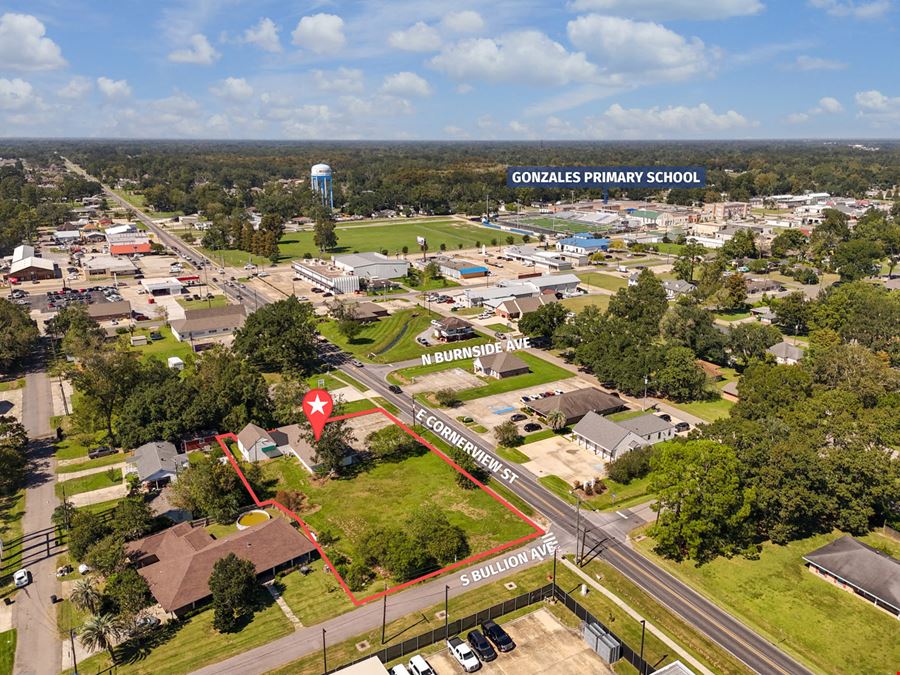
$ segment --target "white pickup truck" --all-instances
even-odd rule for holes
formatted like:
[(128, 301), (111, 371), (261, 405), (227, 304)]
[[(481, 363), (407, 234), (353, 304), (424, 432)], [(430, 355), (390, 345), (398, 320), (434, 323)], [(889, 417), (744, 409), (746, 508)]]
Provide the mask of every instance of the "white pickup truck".
[(481, 663), (473, 651), (463, 640), (458, 637), (452, 637), (447, 640), (447, 644), (450, 652), (463, 668), (467, 672), (475, 672), (481, 668)]

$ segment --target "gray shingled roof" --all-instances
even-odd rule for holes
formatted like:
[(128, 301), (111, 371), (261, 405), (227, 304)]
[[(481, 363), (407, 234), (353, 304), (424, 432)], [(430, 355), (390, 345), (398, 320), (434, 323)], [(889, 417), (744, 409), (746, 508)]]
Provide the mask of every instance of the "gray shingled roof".
[(666, 431), (674, 426), (660, 417), (649, 412), (648, 414), (637, 416), (619, 421), (618, 424), (622, 427), (642, 437), (654, 433)]
[(767, 353), (771, 354), (777, 358), (788, 359), (798, 361), (803, 358), (805, 351), (801, 348), (783, 341), (767, 349)]
[(589, 387), (529, 402), (527, 406), (540, 414), (545, 416), (554, 411), (558, 410), (563, 413), (567, 420), (579, 419), (591, 411), (604, 413), (613, 412), (625, 407), (623, 402), (618, 398), (594, 388)]
[(804, 560), (852, 585), (900, 611), (900, 561), (849, 536), (845, 535), (804, 556)]
[(510, 352), (504, 352), (497, 353), (478, 357), (478, 361), (484, 369), (500, 373), (512, 372), (524, 369), (528, 369), (528, 365), (521, 359)]
[(174, 445), (169, 442), (157, 441), (145, 444), (135, 449), (132, 462), (137, 469), (139, 477), (142, 481), (162, 470), (174, 473), (188, 464), (187, 454), (178, 454)]
[(618, 424), (594, 412), (588, 412), (573, 428), (573, 432), (608, 450), (613, 450), (628, 436), (629, 431)]

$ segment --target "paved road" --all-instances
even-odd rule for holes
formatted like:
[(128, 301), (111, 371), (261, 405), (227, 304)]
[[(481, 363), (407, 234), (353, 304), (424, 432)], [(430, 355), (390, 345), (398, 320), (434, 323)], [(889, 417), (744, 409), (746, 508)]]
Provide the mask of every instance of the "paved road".
[[(47, 557), (45, 547), (35, 546), (24, 553), (23, 560), (32, 574), (34, 582), (16, 593), (14, 619), (17, 630), (17, 647), (14, 673), (25, 675), (43, 675), (61, 671), (61, 648), (55, 624), (55, 608), (50, 602), (50, 595), (61, 593), (55, 574), (55, 556)], [(55, 462), (52, 444), (39, 442), (51, 433), (50, 418), (52, 411), (50, 381), (45, 371), (40, 371), (27, 374), (23, 402), (23, 422), (32, 440), (29, 451), (30, 469), (26, 491), (26, 509), (23, 519), (25, 538), (34, 537), (37, 542), (51, 525), (50, 518), (58, 502), (54, 490), (54, 474)]]
[[(534, 476), (517, 465), (518, 479), (508, 487), (553, 522), (553, 531), (561, 538), (566, 535), (574, 538), (586, 531), (587, 548), (594, 550), (647, 593), (754, 670), (763, 673), (806, 673), (810, 672), (774, 645), (627, 546), (626, 534), (638, 524), (637, 519), (631, 512), (577, 514), (571, 505), (544, 489)], [(390, 392), (383, 376), (384, 370), (351, 367), (344, 359), (331, 362), (399, 407), (407, 420), (412, 420), (411, 399)], [(428, 411), (497, 461), (505, 464), (482, 439), (451, 417), (438, 410)], [(166, 244), (179, 251), (190, 251), (194, 256), (206, 258), (172, 235), (165, 232), (138, 210), (139, 218)], [(243, 299), (251, 311), (269, 300), (255, 295)], [(104, 190), (116, 201), (133, 209), (131, 205), (104, 186)], [(78, 167), (70, 164), (72, 169), (84, 173)], [(222, 289), (227, 293), (231, 287)]]

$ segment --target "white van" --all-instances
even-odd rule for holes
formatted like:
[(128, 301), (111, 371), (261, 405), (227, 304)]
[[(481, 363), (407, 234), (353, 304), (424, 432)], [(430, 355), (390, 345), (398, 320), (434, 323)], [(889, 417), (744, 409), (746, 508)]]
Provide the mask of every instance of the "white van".
[(409, 670), (412, 675), (436, 675), (435, 672), (421, 655), (417, 654), (409, 660)]
[(389, 669), (389, 675), (409, 675), (409, 670), (402, 664), (398, 664), (393, 667)]

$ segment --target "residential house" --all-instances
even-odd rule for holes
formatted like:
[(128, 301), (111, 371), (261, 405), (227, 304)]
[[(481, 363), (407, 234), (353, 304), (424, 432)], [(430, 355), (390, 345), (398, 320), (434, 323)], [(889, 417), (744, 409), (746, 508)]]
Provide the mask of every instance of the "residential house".
[(784, 341), (782, 341), (768, 348), (765, 352), (774, 356), (777, 363), (784, 365), (796, 365), (804, 356), (805, 350), (802, 348)]
[(600, 414), (607, 414), (619, 411), (626, 407), (623, 401), (617, 397), (592, 387), (581, 389), (528, 402), (525, 406), (544, 418), (552, 412), (558, 411), (562, 413), (567, 425), (578, 422), (590, 412), (596, 412)]
[(347, 308), (351, 313), (353, 320), (364, 323), (377, 321), (381, 318), (389, 316), (388, 310), (384, 307), (376, 303), (365, 301), (348, 304)]
[(232, 553), (252, 563), (258, 577), (269, 576), (282, 569), (287, 569), (310, 560), (316, 553), (316, 547), (283, 517), (274, 517), (262, 523), (231, 534), (221, 539), (214, 538), (205, 528), (192, 526), (190, 522), (185, 522), (126, 545), (126, 551), (139, 573), (146, 581), (152, 595), (165, 611), (176, 616), (181, 615), (206, 601), (211, 596), (208, 581), (216, 561)]
[(683, 295), (689, 294), (695, 290), (696, 286), (693, 284), (680, 279), (676, 279), (672, 280), (664, 280), (662, 284), (665, 291), (667, 300), (674, 300)]
[(505, 351), (497, 353), (478, 357), (473, 362), (475, 374), (500, 379), (530, 372), (529, 366), (522, 359), (510, 352)]
[(282, 456), (282, 452), (270, 433), (253, 423), (248, 423), (239, 433), (237, 437), (237, 446), (246, 462), (257, 462)]
[(434, 326), (433, 336), (441, 342), (449, 342), (465, 340), (475, 336), (475, 331), (472, 324), (456, 316), (445, 317), (438, 321), (436, 326)]
[(502, 318), (509, 320), (516, 320), (527, 314), (535, 311), (546, 304), (557, 302), (555, 295), (544, 294), (538, 296), (530, 297), (516, 298), (505, 301), (496, 308), (495, 313)]
[(751, 314), (761, 323), (764, 325), (771, 325), (775, 319), (775, 314), (769, 306), (763, 306), (759, 307), (755, 307), (750, 310)]
[[(282, 426), (269, 431), (251, 423), (244, 427), (238, 435), (238, 447), (245, 461), (255, 462), (289, 455), (293, 455), (308, 472), (315, 473), (321, 468), (315, 449), (305, 438), (301, 427), (295, 424)], [(341, 463), (345, 466), (352, 464), (358, 458), (349, 446)]]
[(772, 279), (764, 278), (752, 278), (747, 283), (747, 291), (748, 295), (767, 293), (778, 293), (785, 290), (784, 286), (780, 283)]
[(173, 443), (162, 441), (156, 441), (144, 444), (134, 450), (132, 459), (127, 462), (124, 473), (135, 473), (143, 484), (159, 487), (177, 479), (177, 474), (189, 466), (188, 454), (179, 453)]
[(245, 320), (245, 310), (243, 305), (230, 304), (220, 307), (202, 308), (186, 310), (184, 319), (170, 322), (172, 333), (178, 341), (197, 340), (207, 338), (217, 338), (231, 334), (242, 326)]
[(579, 446), (587, 449), (612, 461), (623, 454), (635, 448), (650, 445), (670, 439), (675, 435), (674, 426), (660, 417), (650, 413), (617, 421), (613, 421), (595, 412), (589, 412), (573, 427), (573, 433)]

